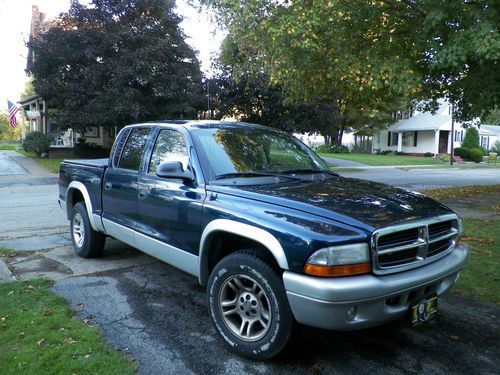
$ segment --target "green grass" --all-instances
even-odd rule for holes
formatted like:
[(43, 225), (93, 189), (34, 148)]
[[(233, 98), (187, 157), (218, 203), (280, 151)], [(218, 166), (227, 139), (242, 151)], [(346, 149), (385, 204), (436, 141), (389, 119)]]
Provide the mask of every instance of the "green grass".
[(62, 158), (41, 158), (37, 157), (34, 153), (23, 151), (25, 150), (17, 150), (17, 152), (25, 156), (32, 158), (40, 165), (52, 173), (59, 173), (59, 169), (60, 165), (64, 159)]
[(0, 144), (0, 150), (17, 150), (15, 149), (21, 145), (19, 144)]
[(498, 185), (480, 185), (461, 187), (447, 188), (427, 190), (421, 191), (426, 195), (430, 196), (436, 199), (441, 200), (461, 198), (472, 198), (480, 196), (489, 195), (496, 195), (500, 197), (500, 184)]
[(51, 284), (47, 281), (37, 280), (31, 280), (0, 284), (0, 366), (2, 374), (135, 374), (135, 366), (125, 356), (106, 344), (96, 327), (89, 327), (82, 322), (73, 318), (73, 313), (63, 298), (48, 290)]
[(441, 160), (436, 158), (428, 157), (397, 155), (381, 155), (357, 153), (341, 154), (320, 153), (319, 155), (329, 157), (353, 161), (373, 166), (409, 165), (442, 165), (446, 163)]
[(464, 219), (464, 235), (462, 239), (469, 247), (469, 255), (468, 262), (461, 273), (461, 275), (455, 287), (455, 291), (466, 296), (499, 304), (500, 302), (500, 274), (498, 270), (500, 269), (500, 221), (491, 219)]

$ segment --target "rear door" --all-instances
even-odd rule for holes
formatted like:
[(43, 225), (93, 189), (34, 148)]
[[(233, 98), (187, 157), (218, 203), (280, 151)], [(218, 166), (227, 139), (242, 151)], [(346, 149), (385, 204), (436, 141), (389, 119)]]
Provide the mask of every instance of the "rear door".
[[(181, 179), (170, 179), (157, 177), (155, 173), (156, 169), (162, 162), (171, 161), (180, 161), (184, 169), (189, 168), (196, 173), (192, 159), (196, 157), (192, 146), (189, 141), (189, 134), (182, 129), (163, 128), (158, 132), (152, 152), (144, 170), (140, 175), (139, 180), (137, 208), (138, 221), (141, 225), (140, 230), (143, 234), (175, 247), (197, 255), (201, 233), (202, 205), (206, 195), (204, 187), (198, 178), (195, 182), (186, 183)], [(198, 176), (202, 175), (200, 170)]]
[(136, 211), (139, 171), (151, 130), (151, 127), (137, 127), (126, 130), (126, 134), (118, 140), (114, 150), (113, 159), (110, 166), (106, 171), (103, 183), (102, 199), (103, 203), (103, 223), (107, 233), (123, 241), (133, 245), (134, 241), (134, 236), (132, 230), (137, 230), (137, 220)]

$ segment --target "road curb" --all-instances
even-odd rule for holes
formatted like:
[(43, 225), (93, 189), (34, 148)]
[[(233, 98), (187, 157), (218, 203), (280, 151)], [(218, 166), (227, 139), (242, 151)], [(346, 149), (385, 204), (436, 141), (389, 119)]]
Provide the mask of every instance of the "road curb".
[(0, 258), (0, 283), (4, 283), (11, 282), (16, 280), (15, 276), (13, 276), (11, 272), (3, 260), (3, 259)]

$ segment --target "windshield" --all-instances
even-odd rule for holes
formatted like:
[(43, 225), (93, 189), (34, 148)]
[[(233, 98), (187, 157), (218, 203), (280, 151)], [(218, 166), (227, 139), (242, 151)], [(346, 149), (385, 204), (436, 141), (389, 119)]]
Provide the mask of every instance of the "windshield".
[(205, 155), (205, 159), (211, 162), (204, 166), (208, 171), (211, 180), (219, 176), (239, 174), (249, 176), (253, 174), (283, 174), (295, 172), (318, 171), (329, 170), (325, 162), (298, 140), (283, 132), (241, 125), (237, 125), (233, 127), (215, 128), (204, 128), (193, 130), (192, 135), (201, 150)]

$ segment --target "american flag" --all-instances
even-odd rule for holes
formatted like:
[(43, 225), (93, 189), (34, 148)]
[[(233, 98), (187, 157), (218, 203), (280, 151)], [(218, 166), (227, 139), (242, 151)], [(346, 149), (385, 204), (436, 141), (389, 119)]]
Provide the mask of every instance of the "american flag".
[(18, 126), (18, 122), (16, 116), (16, 115), (19, 111), (19, 107), (18, 107), (14, 104), (8, 100), (7, 99), (8, 103), (9, 118), (10, 126), (13, 127), (13, 128)]

